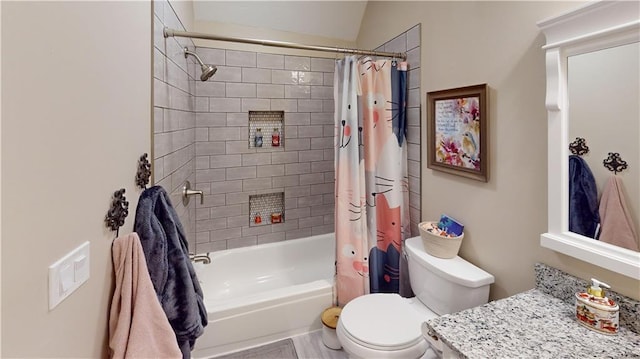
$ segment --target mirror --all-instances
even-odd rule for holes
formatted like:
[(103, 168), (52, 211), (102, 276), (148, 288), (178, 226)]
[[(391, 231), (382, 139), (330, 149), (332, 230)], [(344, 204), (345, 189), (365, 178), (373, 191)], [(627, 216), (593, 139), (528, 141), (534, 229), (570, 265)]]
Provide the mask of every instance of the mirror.
[[(546, 36), (547, 43), (544, 47), (547, 78), (546, 99), (545, 104), (548, 111), (548, 231), (541, 235), (541, 245), (545, 247), (635, 279), (640, 279), (640, 253), (569, 231), (569, 143), (577, 137), (583, 137), (594, 152), (582, 156), (589, 159), (600, 192), (611, 174), (602, 165), (602, 153), (617, 152), (628, 162), (628, 169), (616, 175), (624, 182), (624, 193), (627, 204), (634, 216), (632, 220), (638, 229), (639, 184), (637, 168), (640, 164), (638, 144), (640, 135), (638, 109), (639, 105), (638, 84), (638, 43), (640, 39), (640, 2), (603, 1), (588, 3), (575, 10), (537, 23)], [(615, 74), (623, 60), (633, 61), (629, 74)], [(598, 61), (614, 62), (603, 70), (594, 69)], [(635, 94), (626, 89), (630, 82), (635, 82)], [(619, 58), (635, 51), (630, 59)], [(596, 82), (605, 80), (612, 82), (605, 85)], [(624, 121), (624, 117), (630, 117), (624, 125), (616, 121)], [(630, 140), (619, 140), (623, 133)]]
[[(569, 166), (569, 231), (592, 239), (597, 238), (602, 241), (638, 252), (638, 230), (640, 226), (640, 181), (638, 168), (640, 164), (640, 90), (640, 42), (623, 45), (568, 57), (567, 62), (568, 125), (569, 141), (582, 137), (589, 151), (581, 155), (572, 155)], [(622, 160), (627, 163), (627, 168), (616, 174), (602, 164), (610, 152), (619, 153)], [(594, 221), (599, 216), (598, 212), (592, 213), (594, 207), (602, 212), (608, 203), (610, 207), (604, 218)], [(607, 183), (612, 176), (617, 176), (618, 196), (613, 196), (615, 187)], [(596, 186), (582, 185), (592, 183), (584, 173), (587, 168), (592, 174)], [(625, 205), (617, 206), (609, 200), (615, 197), (621, 198)], [(605, 189), (608, 195), (603, 198)]]

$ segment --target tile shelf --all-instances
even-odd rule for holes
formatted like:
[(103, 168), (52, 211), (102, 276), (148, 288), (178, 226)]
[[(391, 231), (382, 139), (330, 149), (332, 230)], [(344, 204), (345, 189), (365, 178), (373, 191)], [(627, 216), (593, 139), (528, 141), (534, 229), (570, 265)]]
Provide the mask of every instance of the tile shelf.
[[(284, 208), (284, 192), (276, 192), (272, 193), (253, 195), (249, 195), (249, 211), (250, 215), (249, 222), (249, 226), (252, 227), (262, 226), (272, 224), (271, 214), (278, 213), (280, 214), (281, 221), (276, 223), (284, 223), (285, 219)], [(259, 215), (261, 219), (260, 223), (256, 223), (256, 216)]]
[[(284, 111), (249, 111), (249, 131), (248, 136), (249, 148), (253, 148), (257, 150), (265, 149), (284, 150)], [(272, 146), (272, 135), (276, 128), (280, 134), (280, 142), (279, 146)], [(258, 147), (255, 144), (255, 136), (258, 128), (260, 129), (263, 136), (263, 141), (262, 146)]]

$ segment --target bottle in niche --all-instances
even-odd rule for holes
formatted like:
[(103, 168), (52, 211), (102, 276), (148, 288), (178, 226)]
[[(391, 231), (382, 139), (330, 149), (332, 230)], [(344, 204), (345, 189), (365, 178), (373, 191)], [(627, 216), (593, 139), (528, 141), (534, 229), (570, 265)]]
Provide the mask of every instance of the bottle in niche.
[(272, 146), (275, 147), (279, 147), (280, 145), (280, 133), (278, 128), (274, 128), (272, 134)]
[(262, 147), (263, 143), (263, 136), (261, 130), (261, 128), (257, 128), (256, 131), (254, 139), (254, 146), (257, 147)]
[(262, 223), (262, 219), (260, 213), (258, 212), (256, 213), (255, 214), (254, 219), (254, 223), (256, 224), (260, 224)]

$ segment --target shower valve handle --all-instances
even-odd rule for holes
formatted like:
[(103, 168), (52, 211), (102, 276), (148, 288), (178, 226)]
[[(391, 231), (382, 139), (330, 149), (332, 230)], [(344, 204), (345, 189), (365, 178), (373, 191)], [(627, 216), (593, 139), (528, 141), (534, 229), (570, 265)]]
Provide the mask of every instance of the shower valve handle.
[(191, 187), (191, 183), (188, 181), (186, 181), (183, 187), (182, 198), (183, 205), (187, 206), (189, 204), (190, 200), (190, 196), (195, 195), (199, 195), (200, 197), (200, 204), (203, 204), (204, 200), (204, 194), (202, 190), (192, 190)]

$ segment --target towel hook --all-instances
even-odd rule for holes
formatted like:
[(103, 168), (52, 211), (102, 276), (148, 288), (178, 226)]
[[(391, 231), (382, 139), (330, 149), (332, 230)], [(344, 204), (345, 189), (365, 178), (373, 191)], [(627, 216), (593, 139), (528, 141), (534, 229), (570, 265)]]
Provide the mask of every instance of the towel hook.
[(603, 160), (603, 165), (610, 171), (614, 172), (616, 174), (628, 168), (627, 162), (621, 159), (619, 153), (609, 152), (607, 158)]
[(569, 148), (571, 152), (575, 155), (581, 156), (589, 152), (589, 148), (586, 144), (585, 138), (577, 137), (574, 141), (569, 144)]
[(151, 166), (148, 160), (148, 154), (144, 153), (138, 160), (138, 169), (136, 175), (136, 185), (144, 190), (149, 182), (149, 179), (151, 175)]
[(116, 231), (116, 238), (119, 234), (119, 228), (123, 225), (128, 214), (128, 209), (129, 203), (124, 195), (126, 189), (122, 188), (114, 192), (112, 201), (111, 206), (105, 218), (106, 225), (110, 229)]

